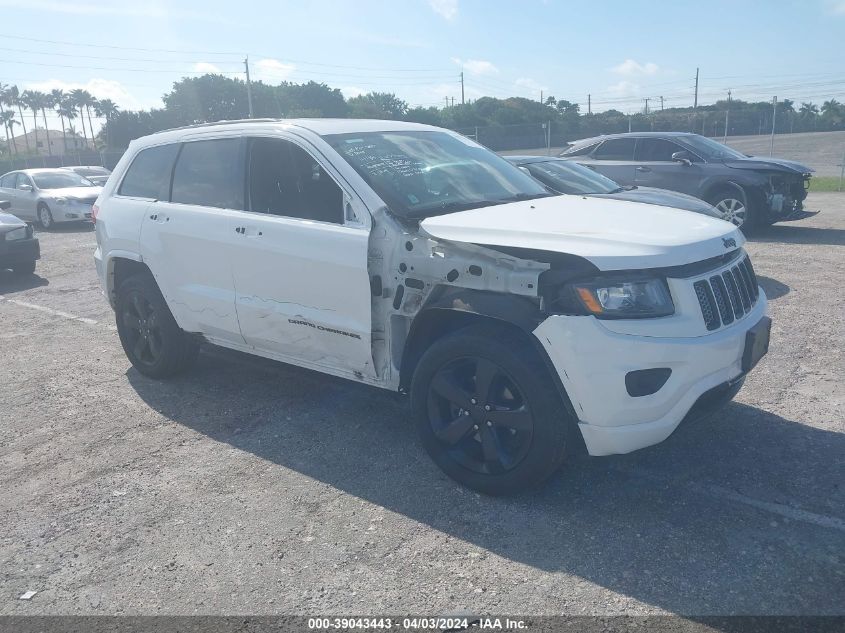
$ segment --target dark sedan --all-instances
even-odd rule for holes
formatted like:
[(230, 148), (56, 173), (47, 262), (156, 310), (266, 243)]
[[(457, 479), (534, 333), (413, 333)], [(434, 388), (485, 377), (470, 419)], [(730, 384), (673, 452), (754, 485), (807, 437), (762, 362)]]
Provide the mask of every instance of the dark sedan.
[(812, 169), (796, 162), (773, 158), (747, 156), (709, 138), (689, 133), (654, 132), (606, 135), (572, 143), (560, 156), (587, 166), (624, 185), (651, 186), (689, 194), (713, 204), (722, 217), (745, 230), (800, 216)]
[(505, 159), (524, 170), (547, 187), (558, 193), (617, 199), (676, 208), (716, 217), (721, 217), (711, 205), (691, 196), (671, 191), (648, 187), (624, 187), (610, 179), (588, 168), (574, 162), (552, 157), (534, 156), (504, 156)]
[(9, 209), (10, 205), (9, 201), (0, 201), (0, 269), (10, 268), (15, 274), (30, 275), (34, 273), (36, 266), (36, 260), (40, 258), (40, 248), (38, 240), (34, 237), (32, 227), (15, 216), (2, 212)]

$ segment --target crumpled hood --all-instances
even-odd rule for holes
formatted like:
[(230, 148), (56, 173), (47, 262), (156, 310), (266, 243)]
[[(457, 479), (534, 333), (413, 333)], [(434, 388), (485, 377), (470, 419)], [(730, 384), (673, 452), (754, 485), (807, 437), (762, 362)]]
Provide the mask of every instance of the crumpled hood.
[(602, 270), (624, 270), (678, 266), (722, 255), (746, 242), (741, 232), (733, 224), (700, 214), (681, 212), (672, 208), (626, 201), (569, 195), (563, 195), (499, 205), (427, 218), (420, 223), (421, 229), (433, 237), (449, 241), (557, 252), (583, 257)]
[(723, 164), (735, 169), (760, 170), (770, 170), (784, 172), (804, 174), (814, 172), (815, 170), (807, 166), (797, 162), (777, 158), (763, 157), (751, 157), (744, 159), (725, 160)]
[(92, 202), (97, 198), (102, 190), (102, 187), (72, 187), (55, 189), (43, 190), (46, 195), (54, 198), (58, 198), (62, 197), (71, 199), (92, 200)]
[(610, 199), (623, 200), (663, 206), (699, 213), (713, 217), (720, 217), (717, 211), (708, 203), (698, 198), (685, 194), (664, 189), (649, 187), (638, 187), (608, 194), (591, 194), (591, 196)]
[(25, 222), (19, 218), (11, 214), (0, 212), (0, 231), (4, 232), (16, 228), (26, 226)]

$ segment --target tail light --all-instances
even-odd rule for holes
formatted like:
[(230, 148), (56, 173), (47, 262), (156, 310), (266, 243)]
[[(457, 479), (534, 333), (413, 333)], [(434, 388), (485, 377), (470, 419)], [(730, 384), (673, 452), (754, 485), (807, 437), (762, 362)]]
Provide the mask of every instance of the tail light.
[(99, 206), (95, 204), (93, 205), (92, 206), (92, 213), (91, 215), (92, 223), (96, 223), (97, 216), (99, 212)]

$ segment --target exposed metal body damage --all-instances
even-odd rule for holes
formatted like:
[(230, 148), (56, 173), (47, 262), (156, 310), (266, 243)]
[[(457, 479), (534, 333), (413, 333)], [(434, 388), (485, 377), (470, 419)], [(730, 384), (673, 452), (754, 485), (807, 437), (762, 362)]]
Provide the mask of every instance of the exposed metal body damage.
[(372, 293), (372, 345), (374, 366), (378, 377), (391, 388), (399, 388), (401, 367), (414, 320), (423, 312), (429, 310), (452, 311), (500, 319), (518, 325), (527, 331), (536, 326), (540, 314), (539, 275), (550, 268), (549, 264), (516, 257), (483, 246), (439, 240), (428, 235), (417, 226), (404, 224), (391, 215), (383, 207), (373, 212), (373, 227), (370, 234), (368, 260)]

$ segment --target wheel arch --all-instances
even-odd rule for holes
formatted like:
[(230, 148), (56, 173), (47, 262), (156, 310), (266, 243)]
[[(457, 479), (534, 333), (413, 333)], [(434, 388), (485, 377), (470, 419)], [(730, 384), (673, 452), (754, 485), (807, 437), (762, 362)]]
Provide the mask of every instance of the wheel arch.
[(722, 180), (710, 183), (703, 193), (702, 197), (704, 200), (709, 202), (718, 191), (729, 190), (741, 195), (743, 203), (747, 205), (749, 203), (748, 194), (744, 186), (741, 184), (732, 180)]
[(107, 290), (107, 295), (110, 303), (113, 308), (115, 308), (116, 290), (124, 280), (136, 274), (147, 274), (152, 278), (154, 278), (150, 269), (142, 260), (140, 256), (135, 253), (127, 251), (121, 251), (110, 254), (108, 259), (106, 272)]
[(488, 325), (493, 329), (507, 329), (523, 339), (538, 354), (549, 372), (568, 413), (577, 421), (578, 416), (553, 363), (545, 349), (532, 331), (547, 317), (540, 310), (538, 304), (527, 297), (486, 291), (458, 288), (443, 288), (441, 292), (434, 292), (429, 300), (413, 319), (402, 349), (399, 388), (402, 392), (408, 392), (415, 371), (422, 356), (431, 344), (444, 336), (469, 326)]

